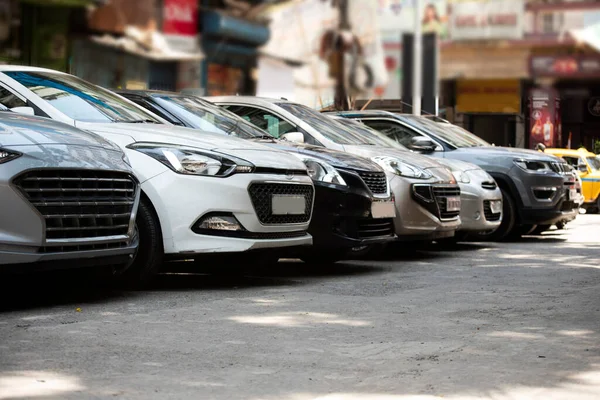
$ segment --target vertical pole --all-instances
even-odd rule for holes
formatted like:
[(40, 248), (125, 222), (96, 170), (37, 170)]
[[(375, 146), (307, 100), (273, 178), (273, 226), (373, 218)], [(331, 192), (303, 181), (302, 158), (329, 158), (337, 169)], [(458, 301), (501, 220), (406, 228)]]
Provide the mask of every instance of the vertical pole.
[(412, 84), (413, 94), (412, 99), (413, 105), (412, 110), (414, 115), (421, 115), (422, 77), (422, 60), (423, 62), (422, 49), (423, 42), (422, 33), (421, 16), (422, 6), (421, 8), (422, 0), (414, 0), (414, 23), (415, 25), (413, 51), (413, 80)]
[[(334, 102), (336, 110), (344, 111), (349, 110), (349, 105), (346, 87), (346, 83), (345, 60), (343, 48), (343, 42), (340, 36), (337, 45), (339, 46), (336, 53), (338, 72), (336, 78), (336, 82)], [(338, 0), (339, 16), (339, 31), (348, 30), (350, 29), (348, 10), (348, 0)]]

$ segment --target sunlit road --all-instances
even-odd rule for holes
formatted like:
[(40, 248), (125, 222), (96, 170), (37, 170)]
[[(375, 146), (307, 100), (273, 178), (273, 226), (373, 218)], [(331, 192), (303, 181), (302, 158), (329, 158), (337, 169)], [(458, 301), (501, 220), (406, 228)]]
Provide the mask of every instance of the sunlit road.
[(470, 399), (600, 399), (600, 215), (583, 215), (565, 231), (526, 238), (518, 243), (460, 245), (455, 251), (438, 248), (405, 254), (396, 260), (354, 262), (326, 268), (291, 262), (236, 278), (174, 274), (161, 276), (155, 288), (146, 292), (108, 292), (71, 283), (46, 280), (25, 284), (4, 281), (1, 288), (0, 335), (0, 399), (18, 398), (227, 399), (341, 400), (354, 399), (397, 400)]

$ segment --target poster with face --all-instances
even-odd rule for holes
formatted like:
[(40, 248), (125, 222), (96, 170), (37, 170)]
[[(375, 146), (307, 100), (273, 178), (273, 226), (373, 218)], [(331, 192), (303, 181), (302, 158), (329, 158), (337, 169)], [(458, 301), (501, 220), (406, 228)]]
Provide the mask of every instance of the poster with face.
[(560, 114), (558, 96), (555, 90), (548, 88), (537, 88), (531, 90), (529, 95), (530, 121), (529, 131), (530, 139), (530, 148), (534, 149), (540, 143), (547, 147), (555, 147), (559, 146), (560, 119), (559, 114)]

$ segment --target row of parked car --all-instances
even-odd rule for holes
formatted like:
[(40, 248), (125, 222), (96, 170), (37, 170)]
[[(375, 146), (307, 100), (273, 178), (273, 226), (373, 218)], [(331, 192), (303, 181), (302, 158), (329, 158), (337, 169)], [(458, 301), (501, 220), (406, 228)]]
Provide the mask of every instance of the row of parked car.
[(366, 111), (325, 114), (287, 100), (237, 96), (204, 98), (175, 93), (143, 91), (112, 92), (68, 74), (34, 67), (0, 66), (0, 201), (0, 265), (3, 269), (20, 271), (41, 268), (99, 267), (129, 284), (142, 285), (151, 280), (165, 260), (194, 260), (202, 266), (211, 254), (239, 262), (275, 262), (283, 256), (325, 262), (358, 257), (385, 246), (412, 246), (411, 242), (464, 240), (469, 237), (494, 240), (530, 232), (537, 227), (565, 223), (575, 218), (581, 202), (581, 188), (572, 167), (560, 158), (539, 152), (493, 146), (446, 121), (379, 111)]

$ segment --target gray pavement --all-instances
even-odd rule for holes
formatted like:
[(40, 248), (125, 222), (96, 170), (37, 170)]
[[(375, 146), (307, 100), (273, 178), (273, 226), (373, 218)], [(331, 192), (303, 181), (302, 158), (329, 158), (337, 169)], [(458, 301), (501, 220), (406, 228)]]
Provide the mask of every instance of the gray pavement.
[(515, 243), (458, 245), (456, 249), (433, 247), (425, 251), (407, 252), (389, 260), (343, 263), (328, 268), (293, 262), (280, 263), (279, 269), (250, 271), (247, 276), (232, 278), (193, 274), (162, 275), (153, 290), (142, 292), (105, 291), (74, 282), (45, 279), (31, 283), (5, 281), (0, 291), (0, 400), (12, 398), (232, 399), (337, 400), (360, 399), (388, 400), (479, 399), (600, 399), (600, 215), (583, 215), (564, 232), (552, 232)]

